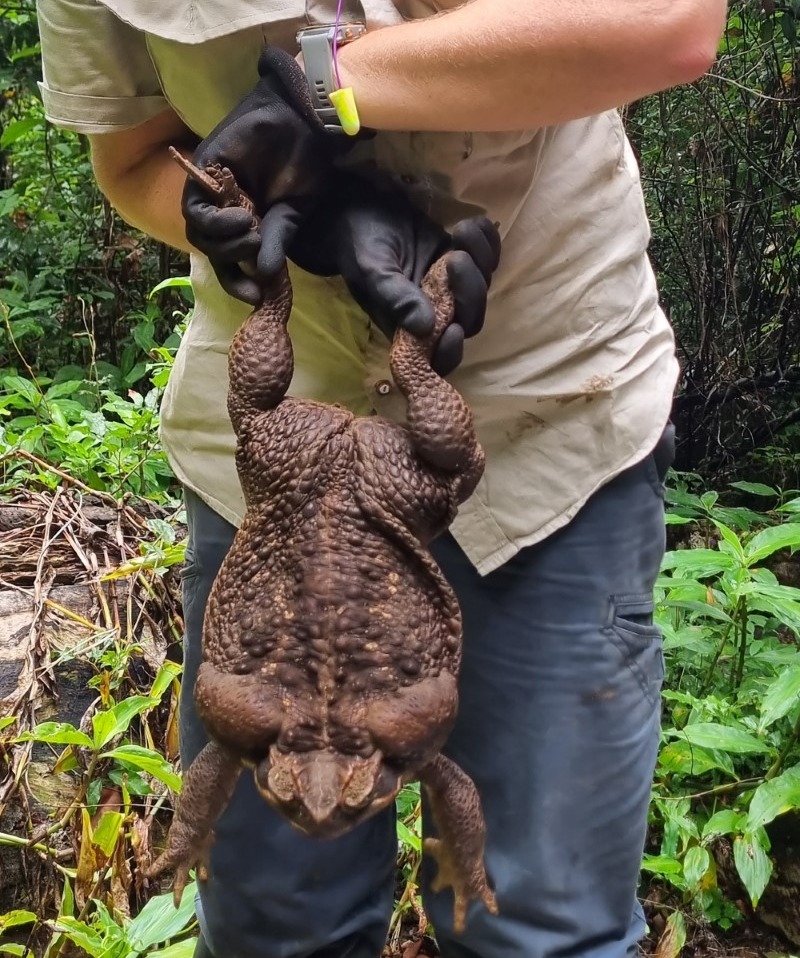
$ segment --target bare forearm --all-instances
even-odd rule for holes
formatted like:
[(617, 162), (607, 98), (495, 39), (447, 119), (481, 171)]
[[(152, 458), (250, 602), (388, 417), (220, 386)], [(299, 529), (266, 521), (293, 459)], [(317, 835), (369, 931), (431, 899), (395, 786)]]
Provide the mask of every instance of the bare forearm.
[(169, 245), (187, 252), (193, 251), (185, 236), (185, 224), (180, 205), (186, 175), (168, 154), (168, 146), (175, 145), (189, 155), (196, 139), (173, 114), (166, 113), (134, 131), (91, 137), (93, 168), (100, 188), (123, 219), (132, 226)]
[(537, 128), (604, 111), (653, 92), (696, 79), (712, 63), (725, 20), (726, 0), (536, 0), (476, 0), (443, 15), (375, 31), (342, 49), (339, 60), (343, 83), (353, 86), (363, 125), (377, 129), (460, 131), (493, 131)]

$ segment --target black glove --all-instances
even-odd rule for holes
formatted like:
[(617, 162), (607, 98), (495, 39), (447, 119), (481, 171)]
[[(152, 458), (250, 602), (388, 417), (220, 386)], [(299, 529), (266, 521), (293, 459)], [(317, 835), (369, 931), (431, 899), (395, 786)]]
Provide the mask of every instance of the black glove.
[[(443, 377), (456, 368), (462, 360), (464, 339), (476, 335), (483, 326), (491, 277), (499, 263), (500, 239), (497, 227), (483, 215), (458, 222), (451, 235), (410, 202), (400, 190), (378, 188), (366, 179), (340, 173), (328, 193), (310, 215), (298, 215), (294, 221), (295, 236), (286, 245), (287, 256), (305, 271), (324, 276), (341, 275), (355, 300), (390, 340), (399, 325), (418, 337), (430, 334), (435, 321), (432, 303), (421, 289), (422, 280), (433, 263), (448, 250), (448, 276), (455, 303), (454, 318), (437, 343), (432, 359), (433, 368)], [(269, 234), (264, 231), (258, 272), (273, 256)], [(281, 214), (283, 222), (293, 222), (290, 208)]]
[[(282, 239), (289, 225), (281, 221), (281, 208), (275, 211), (274, 203), (291, 198), (291, 224), (296, 225), (304, 210), (311, 207), (314, 195), (328, 185), (334, 157), (348, 148), (347, 138), (328, 133), (312, 109), (306, 77), (294, 58), (277, 47), (266, 47), (257, 62), (260, 79), (252, 91), (215, 128), (198, 146), (191, 160), (202, 169), (209, 163), (230, 168), (239, 187), (253, 200), (258, 215), (264, 218), (262, 228), (269, 236), (272, 255), (263, 278), (268, 279), (281, 269), (284, 263)], [(262, 235), (248, 212), (240, 208), (219, 208), (203, 186), (189, 179), (184, 190), (182, 204), (188, 242), (207, 255), (223, 288), (230, 294), (255, 306), (261, 299), (261, 286), (237, 264), (256, 262)]]

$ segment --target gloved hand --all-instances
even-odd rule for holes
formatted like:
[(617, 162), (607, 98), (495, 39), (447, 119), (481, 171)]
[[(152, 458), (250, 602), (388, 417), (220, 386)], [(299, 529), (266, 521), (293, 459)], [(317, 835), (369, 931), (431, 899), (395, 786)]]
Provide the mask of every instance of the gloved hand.
[(420, 337), (429, 334), (434, 324), (433, 305), (421, 289), (422, 280), (433, 263), (448, 250), (448, 276), (455, 303), (454, 319), (439, 339), (432, 358), (432, 366), (442, 377), (453, 371), (462, 360), (464, 340), (477, 334), (483, 326), (491, 277), (499, 263), (500, 239), (497, 227), (484, 215), (460, 221), (450, 235), (411, 202), (400, 190), (379, 188), (363, 178), (341, 172), (326, 195), (310, 215), (298, 216), (293, 223), (291, 209), (281, 213), (280, 221), (290, 227), (275, 239), (262, 227), (263, 238), (258, 269), (269, 268), (276, 249), (288, 238), (285, 249), (290, 259), (306, 271), (323, 276), (341, 275), (355, 300), (390, 340), (399, 326)]
[[(283, 266), (282, 252), (274, 245), (286, 228), (280, 223), (281, 210), (275, 210), (275, 202), (292, 199), (291, 218), (294, 225), (311, 204), (315, 194), (328, 185), (334, 157), (348, 148), (347, 138), (328, 133), (312, 109), (305, 75), (292, 56), (277, 47), (266, 47), (258, 61), (259, 80), (253, 90), (215, 128), (198, 146), (191, 160), (202, 169), (209, 163), (230, 168), (239, 187), (252, 199), (272, 242), (272, 268), (275, 272)], [(239, 263), (254, 263), (260, 249), (262, 233), (248, 212), (240, 208), (219, 208), (201, 185), (188, 179), (183, 192), (182, 205), (188, 242), (207, 255), (221, 284), (227, 293), (255, 306), (261, 300), (261, 286), (243, 271)]]

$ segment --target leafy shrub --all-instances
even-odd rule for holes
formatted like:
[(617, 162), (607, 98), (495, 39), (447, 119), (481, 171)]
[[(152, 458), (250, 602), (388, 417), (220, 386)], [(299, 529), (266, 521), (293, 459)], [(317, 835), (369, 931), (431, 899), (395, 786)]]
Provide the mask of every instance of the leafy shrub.
[(661, 838), (657, 854), (646, 854), (643, 868), (679, 889), (699, 912), (725, 926), (740, 916), (732, 902), (725, 901), (718, 886), (712, 846), (721, 835), (732, 840), (736, 870), (755, 908), (773, 872), (766, 826), (779, 815), (800, 806), (800, 589), (780, 582), (769, 566), (779, 552), (800, 547), (800, 496), (782, 502), (777, 490), (760, 484), (732, 483), (741, 492), (777, 503), (764, 515), (745, 506), (724, 506), (715, 493), (694, 494), (684, 480), (669, 492), (669, 524), (693, 530), (688, 546), (667, 552), (657, 590), (659, 622), (664, 631), (668, 676), (664, 692), (665, 716), (652, 805), (653, 832)]

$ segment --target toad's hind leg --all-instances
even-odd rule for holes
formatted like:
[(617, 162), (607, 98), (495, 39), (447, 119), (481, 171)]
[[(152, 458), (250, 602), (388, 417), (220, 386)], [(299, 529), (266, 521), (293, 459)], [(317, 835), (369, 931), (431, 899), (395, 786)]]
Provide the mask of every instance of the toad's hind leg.
[(292, 290), (288, 272), (284, 270), (273, 286), (267, 290), (260, 306), (254, 310), (236, 334), (230, 346), (228, 361), (229, 379), (228, 410), (235, 432), (239, 434), (243, 423), (248, 416), (274, 408), (282, 401), (290, 385), (294, 370), (293, 351), (287, 327), (292, 305)]
[(452, 761), (440, 754), (420, 772), (419, 778), (428, 796), (432, 812), (440, 837), (425, 839), (424, 851), (436, 859), (438, 870), (432, 888), (435, 893), (446, 887), (452, 887), (454, 895), (454, 931), (459, 934), (463, 933), (468, 905), (471, 899), (480, 899), (492, 914), (499, 913), (495, 896), (489, 886), (484, 863), (485, 823), (478, 792), (472, 780)]
[(186, 773), (181, 794), (178, 800), (165, 851), (145, 873), (149, 880), (170, 869), (175, 869), (173, 895), (176, 907), (180, 904), (183, 890), (187, 883), (190, 869), (197, 866), (199, 879), (206, 878), (208, 854), (213, 838), (213, 825), (230, 800), (241, 769), (239, 762), (217, 744), (212, 742), (205, 746), (192, 763)]
[(432, 335), (427, 339), (420, 339), (401, 329), (395, 334), (390, 357), (390, 368), (396, 384), (407, 400), (407, 423), (414, 446), (420, 457), (434, 467), (457, 477), (456, 495), (459, 502), (466, 500), (474, 490), (484, 470), (484, 454), (476, 436), (471, 412), (466, 402), (456, 389), (432, 369), (430, 361), (434, 345), (453, 318), (454, 302), (448, 283), (446, 261), (444, 256), (430, 269), (423, 283), (423, 289), (434, 305), (435, 323)]

